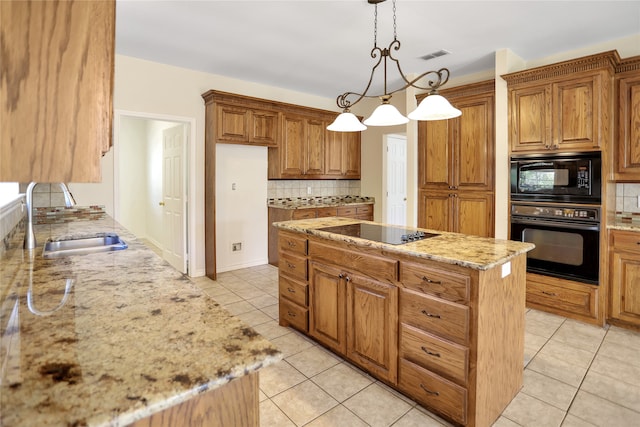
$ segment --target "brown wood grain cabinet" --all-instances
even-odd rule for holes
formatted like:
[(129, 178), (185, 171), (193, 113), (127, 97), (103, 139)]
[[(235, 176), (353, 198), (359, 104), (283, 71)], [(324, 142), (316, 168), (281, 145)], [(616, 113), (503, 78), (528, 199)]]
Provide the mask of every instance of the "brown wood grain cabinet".
[(115, 47), (115, 0), (87, 2), (34, 2), (6, 1), (0, 2), (0, 35), (3, 47), (0, 51), (0, 121), (0, 181), (35, 182), (101, 182), (100, 158), (112, 146), (113, 86)]
[(328, 132), (326, 150), (326, 163), (325, 175), (341, 178), (359, 179), (361, 174), (361, 153), (360, 132)]
[(418, 126), (419, 201), (418, 206), (418, 226), (431, 229), (464, 233), (489, 237), (494, 235), (494, 205), (493, 201), (495, 160), (494, 103), (494, 81), (488, 81), (451, 89), (442, 92), (453, 104), (462, 111), (462, 116), (451, 120), (420, 122)]
[(279, 138), (280, 122), (280, 116), (278, 112), (252, 109), (244, 107), (224, 104), (216, 104), (216, 142), (254, 145), (265, 146), (276, 146)]
[(281, 261), (281, 267), (279, 271), (279, 321), (281, 326), (290, 326), (306, 333), (309, 329), (309, 314), (308, 306), (309, 300), (308, 282), (307, 239), (303, 236), (296, 234), (283, 232), (279, 234), (278, 245)]
[(616, 76), (616, 82), (618, 97), (618, 113), (616, 139), (614, 144), (617, 148), (614, 153), (615, 159), (615, 181), (640, 181), (640, 55), (623, 61), (618, 67), (619, 72)]
[(631, 326), (640, 331), (640, 232), (636, 232), (616, 230), (611, 230), (610, 235), (611, 250), (610, 255), (611, 270), (610, 279), (610, 296), (609, 321), (620, 326)]
[(543, 152), (551, 150), (570, 151), (590, 151), (603, 149), (610, 141), (612, 103), (611, 88), (615, 64), (620, 60), (616, 51), (610, 51), (577, 59), (531, 69), (502, 76), (508, 83), (510, 143), (511, 152)]

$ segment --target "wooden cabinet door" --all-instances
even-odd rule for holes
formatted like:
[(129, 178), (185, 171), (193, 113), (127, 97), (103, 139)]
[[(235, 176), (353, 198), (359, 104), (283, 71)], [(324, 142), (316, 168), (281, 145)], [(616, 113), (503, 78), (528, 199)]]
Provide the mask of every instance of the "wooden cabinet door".
[(305, 127), (305, 118), (300, 116), (290, 115), (285, 115), (283, 118), (283, 136), (280, 147), (280, 175), (292, 177), (302, 176), (304, 172), (304, 146), (306, 138)]
[(223, 104), (216, 104), (216, 142), (241, 143), (246, 143), (249, 139), (249, 117), (250, 113), (248, 109), (240, 107), (231, 106)]
[(510, 113), (509, 117), (511, 141), (511, 148), (512, 152), (529, 151), (539, 151), (549, 149), (552, 143), (551, 126), (551, 85), (539, 85), (522, 88), (513, 89), (509, 91), (510, 99)]
[(454, 205), (452, 220), (453, 224), (451, 231), (453, 231), (464, 234), (486, 237), (494, 237), (494, 206), (492, 194), (484, 193), (457, 192), (452, 198)]
[(254, 144), (258, 144), (262, 146), (277, 146), (278, 139), (280, 118), (277, 112), (257, 110), (251, 110), (248, 139), (248, 142)]
[(110, 149), (112, 141), (115, 16), (115, 1), (67, 2), (0, 1), (0, 22), (2, 45), (0, 64), (1, 87), (0, 99), (0, 182), (101, 182), (101, 156)]
[(418, 147), (419, 165), (419, 188), (444, 189), (453, 189), (454, 184), (453, 179), (453, 146), (452, 141), (453, 133), (451, 128), (453, 120), (441, 120), (437, 121), (422, 121), (418, 123), (419, 141)]
[(640, 252), (636, 253), (623, 251), (616, 251), (615, 248), (611, 258), (612, 264), (611, 291), (611, 317), (631, 323), (640, 326)]
[(424, 191), (420, 191), (419, 198), (419, 208), (418, 227), (444, 231), (453, 231), (451, 220), (453, 212), (452, 199), (452, 193), (439, 193)]
[(325, 136), (327, 132), (326, 129), (327, 124), (323, 121), (312, 119), (306, 120), (306, 140), (304, 158), (305, 156), (305, 164), (304, 173), (307, 175), (322, 175), (325, 171)]
[(346, 286), (343, 273), (337, 268), (311, 261), (310, 266), (309, 291), (309, 333), (320, 342), (341, 354), (346, 354), (346, 338), (345, 327), (346, 317), (345, 313), (346, 293)]
[(619, 116), (616, 161), (616, 179), (621, 180), (640, 180), (640, 75), (632, 77), (619, 79), (618, 94), (619, 92)]
[(552, 106), (553, 116), (552, 124), (553, 132), (553, 143), (551, 148), (564, 150), (571, 149), (594, 149), (599, 147), (601, 138), (600, 131), (601, 110), (600, 106), (601, 92), (601, 75), (597, 74), (592, 76), (560, 82), (553, 84)]
[(342, 160), (343, 168), (342, 166), (343, 175), (347, 178), (356, 179), (360, 179), (361, 175), (361, 136), (360, 132), (342, 132)]
[(342, 157), (342, 145), (343, 132), (328, 132), (328, 134), (325, 149), (325, 174), (330, 175), (341, 176), (343, 172)]
[(494, 97), (489, 94), (475, 97), (469, 97), (455, 104), (462, 111), (462, 115), (453, 121), (455, 146), (453, 152), (453, 173), (454, 178), (453, 185), (455, 189), (466, 190), (493, 191), (494, 172), (495, 168), (494, 153), (495, 140), (494, 133)]
[(379, 377), (391, 383), (395, 384), (397, 380), (398, 322), (398, 290), (396, 286), (376, 281), (348, 273), (344, 279), (347, 284), (347, 307), (346, 311), (347, 357)]

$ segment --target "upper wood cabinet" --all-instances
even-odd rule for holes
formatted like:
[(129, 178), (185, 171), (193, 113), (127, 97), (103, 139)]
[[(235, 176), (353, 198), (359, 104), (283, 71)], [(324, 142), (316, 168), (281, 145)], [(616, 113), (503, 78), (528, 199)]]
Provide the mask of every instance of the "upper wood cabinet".
[(280, 126), (279, 113), (271, 111), (258, 110), (223, 104), (216, 104), (216, 118), (217, 122), (216, 131), (216, 142), (244, 144), (266, 146), (276, 146), (278, 139)]
[(618, 68), (619, 73), (616, 77), (616, 83), (618, 95), (618, 111), (616, 139), (614, 144), (617, 148), (614, 153), (615, 159), (615, 167), (614, 176), (617, 181), (640, 181), (640, 55), (623, 61)]
[(0, 181), (37, 182), (101, 182), (100, 159), (112, 146), (112, 130), (115, 21), (115, 0), (63, 2), (0, 1), (0, 37), (3, 47), (0, 51), (0, 156)]
[(325, 162), (326, 165), (325, 174), (335, 177), (359, 179), (361, 174), (361, 141), (359, 132), (328, 132)]
[(599, 150), (606, 146), (610, 139), (610, 126), (612, 99), (612, 78), (615, 65), (619, 59), (615, 51), (598, 54), (501, 76), (507, 81), (509, 89), (509, 111), (510, 147), (512, 152), (543, 152), (548, 150), (579, 151)]

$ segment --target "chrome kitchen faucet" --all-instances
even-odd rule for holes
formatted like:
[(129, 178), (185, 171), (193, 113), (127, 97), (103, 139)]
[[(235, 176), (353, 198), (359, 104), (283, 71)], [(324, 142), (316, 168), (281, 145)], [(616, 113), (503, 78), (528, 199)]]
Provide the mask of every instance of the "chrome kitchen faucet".
[[(37, 246), (35, 235), (33, 231), (33, 190), (37, 183), (32, 181), (28, 186), (26, 192), (27, 223), (24, 242), (24, 249), (33, 249)], [(75, 200), (66, 183), (58, 183), (62, 190), (65, 200), (65, 207), (71, 207), (76, 204)]]

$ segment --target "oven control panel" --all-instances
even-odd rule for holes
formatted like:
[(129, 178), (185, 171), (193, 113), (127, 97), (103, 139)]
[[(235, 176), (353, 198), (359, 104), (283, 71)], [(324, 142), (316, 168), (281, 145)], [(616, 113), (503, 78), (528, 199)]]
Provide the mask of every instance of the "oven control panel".
[(513, 204), (511, 211), (512, 215), (548, 218), (558, 218), (593, 221), (600, 221), (600, 209), (598, 208), (563, 206), (539, 206), (529, 205)]

